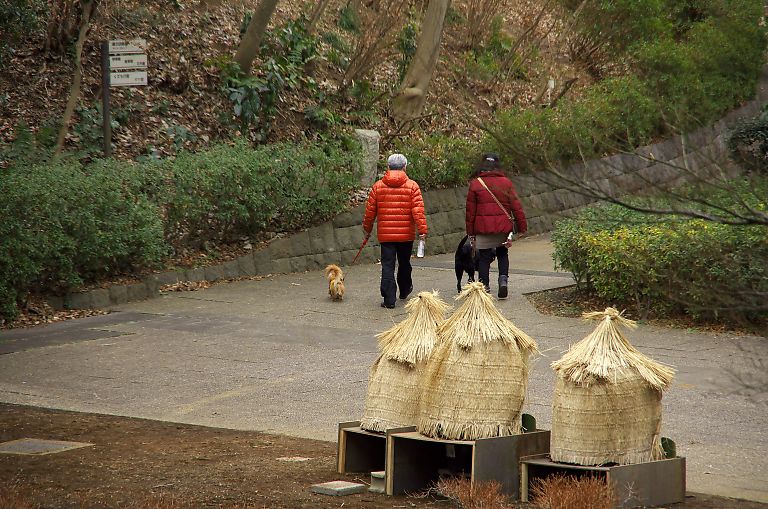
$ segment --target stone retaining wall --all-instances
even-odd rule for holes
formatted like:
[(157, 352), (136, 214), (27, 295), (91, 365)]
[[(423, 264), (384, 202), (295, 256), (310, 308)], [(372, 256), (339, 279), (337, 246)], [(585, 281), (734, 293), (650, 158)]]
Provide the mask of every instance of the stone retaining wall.
[[(212, 281), (249, 276), (318, 270), (331, 263), (346, 265), (351, 263), (363, 240), (362, 220), (364, 204), (339, 215), (331, 221), (298, 233), (272, 241), (267, 247), (220, 265), (203, 268), (166, 272), (150, 276), (138, 283), (74, 293), (62, 299), (51, 299), (55, 307), (80, 308), (101, 308), (157, 296), (161, 286), (184, 281)], [(768, 99), (768, 67), (760, 80), (756, 99), (729, 114), (712, 126), (700, 129), (684, 137), (677, 136), (659, 143), (639, 148), (634, 152), (654, 159), (649, 161), (631, 154), (620, 154), (565, 168), (564, 174), (599, 184), (601, 188), (631, 194), (656, 186), (673, 186), (685, 179), (667, 163), (682, 165), (686, 159), (689, 166), (701, 172), (711, 168), (725, 157), (727, 132), (739, 119), (755, 117)], [(558, 218), (569, 215), (595, 200), (554, 183), (551, 174), (537, 174), (513, 177), (528, 219), (530, 233), (549, 232)], [(464, 216), (467, 186), (458, 188), (425, 191), (424, 198), (429, 229), (426, 254), (452, 253), (465, 234)], [(378, 259), (379, 247), (374, 235), (361, 253), (358, 263), (373, 263)]]

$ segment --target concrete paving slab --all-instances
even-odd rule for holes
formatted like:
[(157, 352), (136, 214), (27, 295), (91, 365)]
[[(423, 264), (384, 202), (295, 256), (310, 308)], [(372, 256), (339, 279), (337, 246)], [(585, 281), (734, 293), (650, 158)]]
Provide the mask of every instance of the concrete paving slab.
[[(70, 410), (129, 416), (245, 430), (256, 430), (335, 441), (338, 422), (359, 419), (363, 409), (369, 370), (377, 355), (376, 334), (404, 318), (403, 300), (392, 311), (379, 307), (380, 265), (345, 266), (347, 291), (343, 302), (331, 302), (322, 271), (272, 276), (258, 281), (241, 281), (194, 292), (174, 292), (157, 299), (118, 306), (111, 316), (67, 323), (62, 341), (45, 342), (64, 329), (44, 327), (24, 332), (0, 332), (0, 346), (27, 340), (25, 346), (0, 356), (0, 401)], [(768, 342), (763, 338), (643, 326), (627, 335), (642, 352), (676, 367), (678, 375), (663, 400), (663, 434), (677, 441), (678, 453), (687, 457), (689, 490), (768, 502), (768, 435), (765, 424), (768, 406), (765, 396), (743, 390), (734, 378), (768, 363)], [(554, 375), (549, 365), (595, 327), (580, 320), (539, 315), (523, 294), (570, 284), (567, 276), (552, 269), (551, 246), (545, 236), (518, 241), (511, 251), (510, 298), (497, 304), (501, 312), (538, 341), (542, 355), (534, 359), (525, 410), (536, 417), (540, 428), (549, 428)], [(436, 289), (452, 306), (456, 289), (452, 254), (424, 258), (414, 269), (415, 291)], [(93, 329), (110, 337), (93, 337)]]

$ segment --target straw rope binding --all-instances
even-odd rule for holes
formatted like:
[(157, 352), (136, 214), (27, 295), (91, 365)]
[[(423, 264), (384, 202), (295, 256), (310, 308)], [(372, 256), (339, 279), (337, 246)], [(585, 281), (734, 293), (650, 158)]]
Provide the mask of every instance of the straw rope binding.
[(437, 329), (448, 309), (448, 305), (440, 299), (438, 292), (420, 292), (405, 305), (409, 315), (405, 319), (388, 330), (377, 335), (381, 352), (379, 357), (371, 369), (365, 406), (364, 414), (361, 420), (361, 427), (370, 431), (384, 432), (389, 428), (415, 425), (418, 419), (421, 394), (420, 383), (425, 362), (432, 353), (438, 340)]
[(661, 392), (668, 387), (674, 376), (674, 370), (645, 356), (633, 347), (620, 331), (619, 326), (634, 329), (637, 323), (625, 318), (614, 308), (607, 308), (604, 312), (584, 313), (584, 318), (601, 320), (592, 333), (571, 347), (561, 359), (551, 364), (558, 375), (554, 392), (550, 455), (552, 460), (587, 465), (596, 465), (608, 463), (628, 464), (650, 461), (663, 458), (660, 438), (661, 428)]
[(492, 299), (485, 291), (481, 282), (467, 285), (457, 299), (465, 302), (437, 329), (440, 340), (428, 362), (424, 376), (421, 410), (418, 427), (419, 432), (430, 437), (458, 440), (468, 440), (520, 433), (520, 416), (527, 388), (530, 353), (537, 351), (536, 342), (509, 321), (497, 310)]

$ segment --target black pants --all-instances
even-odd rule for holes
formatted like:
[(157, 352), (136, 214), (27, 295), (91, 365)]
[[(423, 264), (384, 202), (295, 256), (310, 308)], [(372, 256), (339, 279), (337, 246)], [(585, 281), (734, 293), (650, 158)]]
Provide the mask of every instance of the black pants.
[(498, 262), (498, 266), (499, 276), (508, 276), (509, 267), (508, 248), (503, 245), (495, 248), (483, 249), (478, 250), (478, 264), (479, 280), (484, 284), (486, 288), (490, 288), (489, 279), (490, 266), (494, 256), (494, 252)]
[[(390, 305), (394, 305), (396, 300), (398, 287), (401, 293), (408, 292), (412, 285), (412, 268), (410, 262), (410, 258), (413, 247), (413, 241), (406, 242), (385, 242), (381, 243), (381, 260), (382, 270), (380, 290), (385, 304)], [(397, 276), (395, 281), (395, 264), (397, 260)]]

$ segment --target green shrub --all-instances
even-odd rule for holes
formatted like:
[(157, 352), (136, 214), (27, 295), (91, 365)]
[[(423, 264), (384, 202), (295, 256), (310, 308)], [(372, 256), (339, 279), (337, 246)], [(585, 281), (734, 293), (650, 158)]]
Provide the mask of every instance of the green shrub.
[(423, 189), (446, 187), (466, 184), (473, 170), (473, 160), (474, 150), (471, 143), (461, 138), (441, 135), (432, 135), (420, 140), (407, 139), (398, 141), (393, 148), (393, 152), (403, 153), (409, 161), (407, 170), (409, 177), (416, 180)]
[[(521, 171), (541, 170), (550, 164), (565, 164), (639, 146), (674, 128), (686, 131), (714, 120), (744, 99), (752, 96), (763, 64), (763, 52), (766, 46), (765, 29), (760, 26), (762, 3), (756, 0), (716, 0), (700, 3), (669, 1), (667, 6), (659, 12), (657, 1), (633, 2), (591, 2), (590, 8), (603, 12), (582, 16), (584, 34), (594, 37), (613, 26), (612, 19), (621, 12), (632, 12), (646, 4), (656, 6), (646, 15), (630, 19), (630, 26), (607, 32), (612, 50), (621, 50), (621, 56), (637, 75), (606, 79), (590, 88), (580, 99), (562, 99), (555, 109), (531, 110), (515, 109), (499, 113), (492, 128), (493, 136), (484, 142), (503, 154), (513, 167)], [(567, 5), (575, 8), (580, 2), (566, 0)]]
[(287, 143), (264, 145), (255, 150), (243, 143), (238, 143), (233, 146), (220, 145), (204, 152), (193, 154), (183, 153), (175, 159), (164, 162), (164, 171), (173, 187), (165, 193), (166, 237), (176, 247), (198, 247), (207, 241), (222, 242), (253, 235), (262, 231), (288, 231), (310, 225), (330, 217), (347, 206), (350, 191), (355, 187), (359, 173), (359, 147), (334, 143), (319, 145)]
[(6, 171), (0, 178), (0, 253), (0, 317), (14, 317), (17, 303), (31, 290), (65, 291), (107, 276), (135, 271), (155, 265), (166, 255), (160, 211), (145, 196), (132, 194), (124, 185), (119, 173), (85, 170), (79, 163), (72, 161), (59, 161), (44, 165), (36, 165)]
[(532, 110), (517, 110), (499, 115), (495, 126), (496, 138), (489, 141), (495, 150), (501, 154), (509, 168), (519, 171), (528, 172), (545, 168), (552, 164), (567, 163), (610, 153), (649, 141), (656, 131), (657, 107), (649, 96), (643, 83), (635, 77), (610, 78), (593, 87), (581, 100), (563, 100), (556, 109)]
[[(621, 304), (632, 304), (642, 317), (651, 310), (664, 313), (672, 311), (688, 313), (696, 317), (757, 320), (766, 318), (765, 297), (768, 293), (768, 228), (764, 225), (736, 226), (694, 219), (684, 219), (667, 216), (649, 216), (620, 207), (603, 205), (586, 209), (576, 217), (558, 223), (552, 235), (556, 266), (573, 272), (578, 284), (593, 291), (601, 298)], [(723, 208), (734, 209), (740, 207), (740, 200), (759, 211), (768, 210), (764, 197), (768, 194), (768, 179), (738, 182), (735, 192), (729, 193), (722, 190), (707, 190), (705, 196)], [(664, 200), (657, 199), (656, 206), (666, 206)]]
[(746, 169), (768, 175), (768, 109), (764, 108), (763, 112), (755, 118), (740, 121), (729, 135), (728, 142), (728, 147), (732, 158)]

